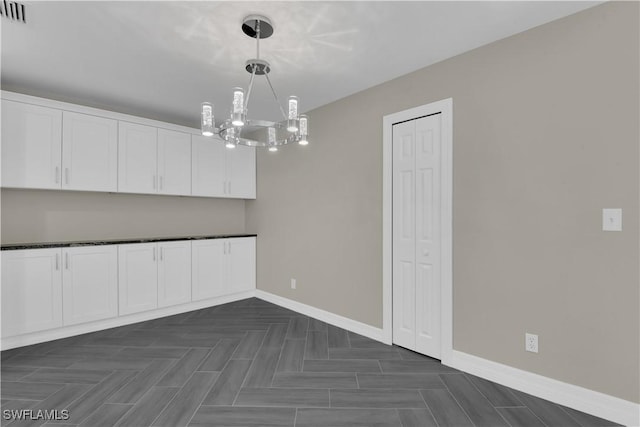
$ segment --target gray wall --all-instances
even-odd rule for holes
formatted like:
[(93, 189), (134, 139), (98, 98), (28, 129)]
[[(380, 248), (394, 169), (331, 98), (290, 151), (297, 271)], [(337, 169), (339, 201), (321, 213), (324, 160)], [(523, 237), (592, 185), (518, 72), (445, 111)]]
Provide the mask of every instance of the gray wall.
[(113, 239), (131, 237), (156, 237), (207, 234), (245, 233), (244, 200), (122, 194), (34, 190), (1, 189), (1, 233), (2, 243), (41, 242), (102, 239)]
[[(382, 116), (452, 96), (454, 104), (454, 284), (454, 349), (632, 401), (640, 403), (639, 241), (639, 6), (637, 2), (605, 4), (475, 50), (354, 95), (310, 112), (312, 143), (309, 147), (287, 147), (275, 155), (260, 151), (258, 163), (259, 199), (246, 204), (247, 231), (258, 233), (258, 288), (381, 328), (382, 324)], [(624, 232), (601, 232), (601, 208), (624, 208)], [(540, 335), (540, 354), (524, 353), (524, 331)], [(298, 290), (290, 290), (289, 279), (298, 279)]]

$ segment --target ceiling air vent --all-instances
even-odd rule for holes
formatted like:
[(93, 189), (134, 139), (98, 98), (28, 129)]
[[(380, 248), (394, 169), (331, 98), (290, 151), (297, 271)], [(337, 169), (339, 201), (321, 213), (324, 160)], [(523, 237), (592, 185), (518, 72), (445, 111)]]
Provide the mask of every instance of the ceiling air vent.
[(14, 21), (18, 21), (26, 23), (25, 5), (17, 2), (13, 1), (0, 0), (0, 15), (5, 17)]

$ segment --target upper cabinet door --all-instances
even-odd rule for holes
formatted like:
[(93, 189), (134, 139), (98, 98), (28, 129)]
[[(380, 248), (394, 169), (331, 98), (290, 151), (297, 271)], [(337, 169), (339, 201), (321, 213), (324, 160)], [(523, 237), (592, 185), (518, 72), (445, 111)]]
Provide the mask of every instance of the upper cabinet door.
[(63, 165), (62, 188), (71, 190), (104, 191), (117, 192), (117, 172), (118, 124), (116, 120), (65, 111), (63, 115), (63, 147), (62, 151)]
[(215, 137), (205, 137), (197, 135), (192, 135), (192, 195), (196, 196), (225, 197), (226, 187), (225, 147), (223, 143)]
[(227, 149), (227, 196), (232, 197), (248, 199), (256, 199), (256, 168), (255, 147), (237, 146), (236, 149)]
[(191, 135), (186, 133), (173, 131), (162, 129), (158, 129), (158, 167), (159, 183), (158, 188), (160, 194), (187, 195), (191, 195)]
[(61, 148), (62, 114), (60, 110), (11, 101), (2, 100), (2, 187), (53, 189), (61, 189)]
[(158, 184), (157, 163), (157, 128), (143, 125), (120, 121), (119, 126), (118, 157), (118, 191), (136, 193), (157, 193)]

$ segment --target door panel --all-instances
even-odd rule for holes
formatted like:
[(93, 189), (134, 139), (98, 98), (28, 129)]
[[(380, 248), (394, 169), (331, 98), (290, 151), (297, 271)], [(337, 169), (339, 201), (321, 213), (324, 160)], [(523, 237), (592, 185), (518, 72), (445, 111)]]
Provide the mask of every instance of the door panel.
[(226, 239), (213, 239), (209, 240), (200, 240), (192, 242), (192, 297), (194, 301), (225, 295), (228, 291), (225, 282), (226, 271), (225, 254), (225, 243)]
[(393, 179), (393, 334), (393, 342), (411, 349), (415, 348), (415, 201), (415, 125), (412, 121), (393, 126), (393, 138), (395, 143), (393, 147), (394, 162)]
[(182, 195), (191, 195), (191, 135), (184, 133), (162, 129), (158, 129), (158, 157), (159, 193), (165, 194)]
[(1, 128), (2, 150), (2, 187), (54, 189), (61, 189), (61, 151), (62, 129), (62, 112), (59, 110), (11, 101), (2, 100), (2, 124)]
[(159, 243), (158, 301), (158, 306), (163, 307), (190, 302), (191, 300), (191, 242), (185, 241), (175, 242)]
[(215, 137), (207, 137), (192, 135), (192, 195), (196, 196), (225, 197), (225, 179), (226, 175), (225, 156), (225, 146), (220, 140)]
[(231, 197), (250, 199), (255, 199), (256, 195), (256, 172), (255, 147), (236, 146), (236, 149), (226, 150), (227, 160), (227, 172), (228, 188), (227, 195)]
[(7, 251), (2, 251), (2, 338), (6, 337), (49, 329), (62, 326), (62, 273), (60, 267), (60, 248), (54, 249), (38, 249)]
[(117, 300), (118, 266), (117, 246), (87, 246), (89, 247), (67, 248), (63, 249), (63, 320), (65, 326), (93, 321), (117, 316), (118, 312)]
[(228, 271), (229, 291), (233, 293), (241, 292), (255, 289), (256, 285), (255, 267), (256, 253), (255, 237), (248, 237), (246, 238), (238, 238), (228, 239), (228, 248), (227, 252), (228, 264)]
[(120, 121), (119, 126), (118, 157), (118, 192), (146, 193), (157, 193), (158, 180), (157, 173), (157, 128), (153, 127)]
[(116, 120), (109, 119), (65, 111), (63, 115), (63, 147), (62, 151), (63, 161), (63, 167), (62, 188), (73, 190), (102, 191), (117, 192), (117, 164), (118, 124)]
[(440, 114), (438, 114), (393, 125), (393, 297), (393, 342), (400, 345), (436, 358), (440, 357), (441, 336), (440, 329), (440, 217), (441, 204), (440, 197)]
[(157, 243), (146, 243), (144, 244), (132, 244), (120, 245), (118, 249), (119, 261), (119, 313), (120, 315), (140, 312), (157, 308), (157, 285), (158, 281), (157, 270)]

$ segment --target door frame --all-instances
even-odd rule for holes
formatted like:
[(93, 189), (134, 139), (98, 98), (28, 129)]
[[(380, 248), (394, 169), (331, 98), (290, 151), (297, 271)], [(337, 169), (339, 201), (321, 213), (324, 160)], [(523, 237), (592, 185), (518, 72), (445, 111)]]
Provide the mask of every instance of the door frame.
[(453, 308), (452, 233), (453, 144), (452, 134), (453, 130), (453, 102), (452, 97), (388, 115), (383, 117), (383, 263), (383, 334), (385, 342), (390, 345), (393, 341), (392, 266), (393, 231), (392, 226), (392, 184), (393, 162), (393, 125), (402, 122), (438, 113), (442, 114), (441, 145), (441, 290), (441, 360), (443, 364), (450, 364), (453, 347)]

